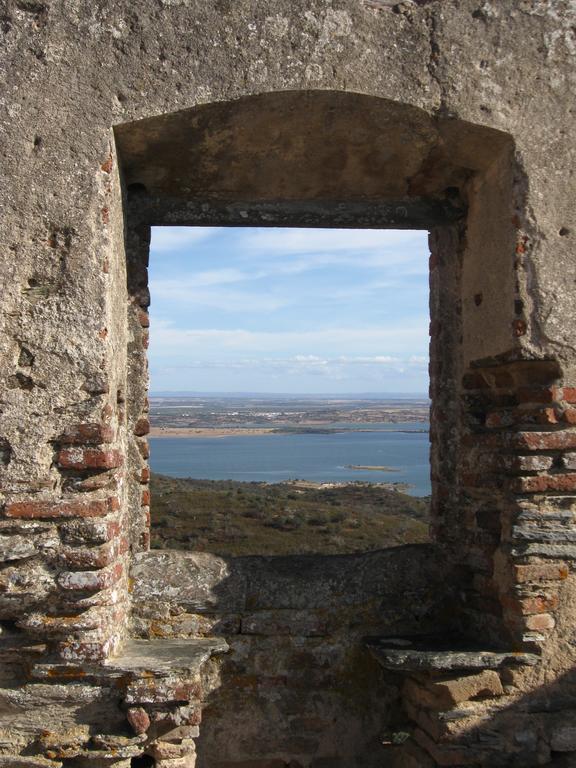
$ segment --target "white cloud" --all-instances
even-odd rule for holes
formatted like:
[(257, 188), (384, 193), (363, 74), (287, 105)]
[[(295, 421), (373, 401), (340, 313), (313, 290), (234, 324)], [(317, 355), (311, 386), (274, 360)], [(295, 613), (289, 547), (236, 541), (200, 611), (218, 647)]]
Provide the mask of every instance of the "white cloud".
[(410, 360), (388, 356), (358, 357), (351, 356), (325, 357), (314, 355), (296, 355), (287, 357), (242, 358), (230, 360), (221, 359), (205, 360), (189, 360), (180, 365), (164, 367), (164, 371), (181, 372), (188, 370), (219, 371), (234, 374), (245, 371), (257, 376), (264, 374), (270, 378), (292, 376), (296, 377), (319, 376), (333, 380), (353, 380), (378, 381), (384, 374), (413, 375), (421, 371), (421, 365)]
[[(242, 256), (242, 261), (249, 264), (248, 269), (225, 268), (201, 272), (188, 272), (179, 276), (178, 283), (192, 287), (218, 285), (284, 275), (295, 275), (332, 266), (352, 266), (356, 270), (376, 270), (394, 266), (400, 275), (426, 275), (428, 270), (428, 251), (422, 232), (410, 230), (296, 229), (283, 228), (261, 229), (248, 228), (236, 230), (234, 251)], [(153, 229), (152, 251), (163, 254), (191, 247), (219, 232), (219, 228), (203, 227), (158, 227)], [(164, 290), (171, 288), (177, 296), (176, 281), (156, 280), (152, 287), (154, 292), (164, 283)]]
[(158, 253), (168, 253), (180, 249), (192, 246), (200, 242), (209, 238), (220, 230), (216, 227), (152, 227), (151, 251)]
[(151, 329), (151, 348), (156, 357), (174, 353), (195, 355), (200, 352), (211, 354), (222, 348), (243, 353), (252, 352), (262, 356), (268, 353), (293, 355), (297, 354), (318, 355), (318, 350), (337, 352), (339, 357), (353, 349), (360, 356), (376, 359), (381, 358), (372, 354), (375, 349), (381, 349), (385, 354), (382, 359), (392, 356), (400, 356), (404, 358), (408, 350), (421, 349), (423, 339), (427, 339), (428, 318), (420, 318), (410, 326), (395, 328), (370, 327), (366, 328), (329, 328), (304, 331), (253, 331), (242, 329), (182, 329), (173, 327), (168, 323), (154, 323)]
[(272, 254), (332, 254), (349, 251), (366, 253), (370, 251), (395, 250), (421, 246), (422, 232), (410, 230), (330, 229), (282, 229), (274, 228), (250, 230), (248, 235), (241, 237), (243, 247), (248, 249), (250, 253)]

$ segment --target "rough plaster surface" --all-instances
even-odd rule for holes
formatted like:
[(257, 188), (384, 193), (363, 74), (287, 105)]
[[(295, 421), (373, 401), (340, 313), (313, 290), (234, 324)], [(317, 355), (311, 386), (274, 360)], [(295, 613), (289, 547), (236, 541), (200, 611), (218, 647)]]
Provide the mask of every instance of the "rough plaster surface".
[[(574, 69), (576, 8), (572, 0), (317, 0), (310, 1), (148, 0), (106, 2), (5, 0), (0, 9), (1, 151), (4, 183), (0, 189), (1, 275), (0, 374), (2, 378), (0, 465), (2, 491), (0, 613), (3, 624), (0, 752), (6, 765), (128, 766), (145, 749), (165, 768), (192, 766), (201, 695), (198, 670), (178, 679), (155, 678), (147, 693), (132, 670), (119, 688), (102, 671), (102, 661), (119, 651), (130, 629), (130, 561), (146, 544), (147, 509), (145, 457), (146, 224), (127, 217), (125, 181), (152, 185), (158, 193), (175, 195), (174, 160), (159, 152), (154, 165), (149, 143), (133, 168), (128, 160), (143, 120), (151, 120), (160, 146), (170, 124), (190, 175), (203, 168), (202, 185), (179, 178), (176, 192), (198, 204), (203, 196), (263, 199), (262, 187), (274, 172), (271, 156), (252, 139), (261, 134), (284, 160), (274, 186), (277, 197), (340, 201), (411, 196), (415, 168), (439, 185), (419, 188), (418, 195), (438, 197), (447, 178), (468, 206), (467, 222), (435, 229), (432, 236), (432, 347), (434, 527), (439, 547), (458, 569), (460, 600), (452, 605), (458, 622), (481, 640), (525, 644), (543, 654), (539, 666), (503, 673), (504, 696), (469, 703), (457, 726), (448, 725), (427, 705), (436, 685), (433, 668), (403, 695), (405, 709), (416, 729), (404, 747), (390, 746), (402, 765), (543, 765), (576, 751), (572, 719), (574, 589), (570, 572), (574, 448), (575, 318), (573, 295), (576, 273)], [(292, 759), (284, 747), (279, 758), (254, 743), (241, 768), (281, 768)], [(330, 147), (335, 151), (304, 173), (289, 175), (290, 157), (308, 162), (311, 147)], [(293, 107), (310, 106), (301, 116), (257, 107), (290, 102), (261, 94), (301, 91)], [(277, 603), (244, 618), (246, 627), (275, 627)], [(289, 627), (308, 627), (309, 609), (292, 605)], [(205, 691), (218, 685), (217, 662), (210, 662)], [(186, 146), (187, 137), (203, 137), (204, 155)], [(313, 765), (311, 745), (298, 752), (299, 765)], [(197, 563), (197, 572), (208, 584), (215, 565)], [(204, 634), (204, 619), (188, 619), (194, 636)], [(224, 174), (218, 163), (220, 150), (227, 161), (240, 154)], [(224, 713), (208, 732), (227, 731)], [(160, 117), (184, 111), (193, 121), (188, 127), (177, 117)], [(562, 722), (550, 712), (561, 706), (567, 711)], [(227, 755), (221, 768), (231, 768), (238, 755)], [(355, 124), (365, 138), (353, 142)], [(53, 735), (45, 722), (62, 724)]]

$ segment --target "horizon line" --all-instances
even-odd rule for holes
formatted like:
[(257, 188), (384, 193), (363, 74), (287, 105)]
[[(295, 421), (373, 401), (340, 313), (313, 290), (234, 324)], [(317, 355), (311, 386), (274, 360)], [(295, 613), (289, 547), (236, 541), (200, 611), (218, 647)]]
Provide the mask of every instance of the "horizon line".
[(209, 391), (171, 390), (149, 391), (149, 397), (161, 397), (182, 396), (199, 397), (242, 396), (267, 396), (300, 397), (328, 397), (332, 398), (353, 397), (362, 397), (423, 399), (430, 400), (429, 395), (423, 392), (346, 392), (342, 393), (334, 392), (323, 392), (319, 393), (301, 392), (281, 392), (259, 391)]

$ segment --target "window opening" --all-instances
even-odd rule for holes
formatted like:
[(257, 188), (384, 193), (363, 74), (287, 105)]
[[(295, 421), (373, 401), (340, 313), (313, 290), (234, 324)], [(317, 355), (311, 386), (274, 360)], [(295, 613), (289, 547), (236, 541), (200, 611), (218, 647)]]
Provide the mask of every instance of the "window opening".
[(150, 370), (151, 390), (152, 547), (210, 551), (221, 555), (317, 553), (333, 554), (374, 549), (426, 540), (430, 486), (428, 448), (428, 316), (427, 235), (422, 231), (211, 227), (154, 228), (150, 257), (151, 319)]

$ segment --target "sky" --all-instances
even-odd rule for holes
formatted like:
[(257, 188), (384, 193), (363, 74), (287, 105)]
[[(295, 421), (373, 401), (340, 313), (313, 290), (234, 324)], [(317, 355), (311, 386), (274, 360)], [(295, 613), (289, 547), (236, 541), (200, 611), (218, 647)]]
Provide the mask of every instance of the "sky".
[(399, 230), (350, 230), (259, 228), (153, 227), (150, 260), (151, 309), (150, 352), (151, 393), (178, 392), (322, 394), (426, 394), (428, 389), (428, 253), (426, 232)]

